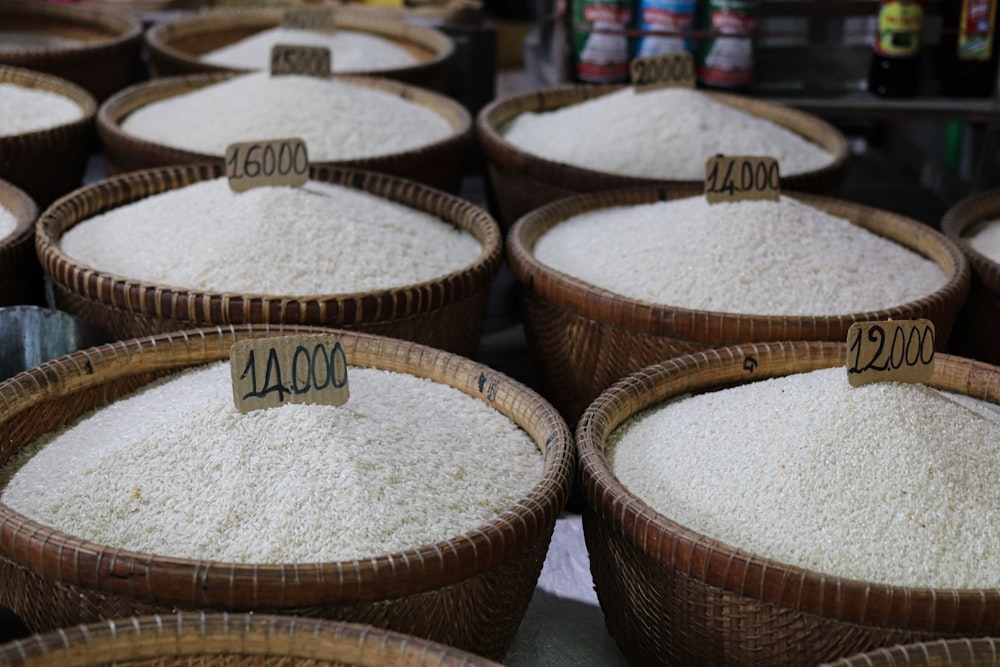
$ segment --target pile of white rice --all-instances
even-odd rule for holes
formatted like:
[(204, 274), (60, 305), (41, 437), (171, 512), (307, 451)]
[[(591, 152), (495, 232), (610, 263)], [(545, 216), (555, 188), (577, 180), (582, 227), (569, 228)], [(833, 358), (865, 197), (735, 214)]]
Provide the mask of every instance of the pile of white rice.
[(992, 261), (1000, 263), (1000, 218), (983, 222), (970, 228), (965, 235), (965, 239), (972, 248)]
[(132, 279), (176, 287), (217, 292), (303, 296), (368, 292), (406, 286), (438, 278), (472, 264), (482, 249), (473, 235), (429, 214), (362, 191), (310, 180), (304, 187), (258, 187), (242, 193), (233, 193), (225, 179), (215, 179), (160, 193), (108, 211), (78, 223), (63, 235), (60, 246), (69, 257), (99, 270)]
[(81, 106), (71, 99), (55, 92), (9, 83), (0, 82), (0, 136), (11, 136), (48, 129), (74, 122), (82, 118), (84, 114)]
[(274, 27), (254, 34), (246, 38), (207, 53), (199, 57), (203, 62), (217, 66), (246, 69), (269, 69), (272, 46), (289, 45), (324, 47), (331, 50), (332, 72), (380, 71), (407, 67), (416, 63), (417, 59), (408, 51), (397, 43), (376, 34), (349, 30), (338, 30), (332, 34), (294, 28)]
[(823, 573), (893, 585), (950, 588), (994, 588), (1000, 584), (1000, 504), (1000, 416), (993, 410), (958, 402), (920, 384), (874, 383), (852, 389), (842, 367), (774, 379), (681, 399), (640, 414), (614, 432), (608, 461), (623, 484), (663, 515), (691, 529), (748, 552)]
[(706, 159), (718, 154), (769, 156), (778, 159), (781, 175), (793, 175), (820, 169), (833, 164), (834, 156), (820, 146), (772, 122), (718, 102), (700, 91), (678, 88), (665, 88), (637, 94), (631, 86), (618, 91), (548, 112), (527, 112), (517, 116), (503, 132), (506, 140), (528, 153), (547, 159), (579, 167), (628, 176), (673, 180), (704, 180)]
[(702, 195), (641, 205), (612, 207), (587, 212), (558, 223), (539, 238), (533, 250), (536, 259), (551, 268), (622, 296), (673, 307), (732, 313), (787, 316), (827, 316), (879, 310), (920, 299), (946, 285), (946, 276), (937, 264), (898, 244), (842, 219), (783, 195), (779, 202), (760, 201), (708, 204)]
[(336, 161), (381, 156), (421, 148), (453, 136), (454, 132), (448, 121), (429, 107), (406, 100), (397, 95), (335, 79), (291, 75), (271, 76), (266, 72), (254, 72), (144, 105), (123, 119), (121, 127), (126, 134), (155, 143), (199, 153), (222, 156), (230, 143), (300, 136), (306, 143), (311, 161)]
[[(42, 439), (39, 450), (10, 479), (0, 498), (9, 507), (43, 524), (100, 544), (168, 556), (248, 563), (316, 562), (361, 558), (408, 549), (451, 538), (485, 523), (525, 496), (542, 479), (543, 457), (528, 435), (513, 422), (487, 404), (446, 385), (409, 375), (352, 367), (349, 371), (351, 397), (344, 406), (288, 405), (241, 415), (233, 405), (228, 362), (190, 372), (99, 410), (66, 431)], [(4, 470), (8, 474), (20, 464), (20, 459)]]
[(14, 213), (0, 204), (0, 242), (13, 234), (17, 227), (18, 221)]

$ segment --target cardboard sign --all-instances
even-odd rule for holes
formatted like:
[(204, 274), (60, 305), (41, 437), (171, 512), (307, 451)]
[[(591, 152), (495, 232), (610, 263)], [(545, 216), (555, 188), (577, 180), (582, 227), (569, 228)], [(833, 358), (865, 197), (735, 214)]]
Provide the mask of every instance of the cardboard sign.
[(693, 55), (689, 51), (658, 56), (638, 57), (633, 59), (629, 67), (631, 84), (640, 92), (667, 87), (676, 87), (695, 88), (696, 80)]
[(296, 7), (294, 8), (286, 8), (283, 13), (282, 22), (283, 27), (330, 33), (336, 30), (334, 12), (332, 7)]
[(925, 383), (932, 377), (935, 348), (935, 328), (932, 321), (925, 319), (879, 322), (862, 322), (853, 324), (848, 331), (848, 350), (846, 363), (849, 383), (855, 387), (872, 382), (883, 381), (896, 381), (914, 383)]
[(305, 143), (301, 138), (287, 138), (266, 141), (233, 143), (227, 147), (225, 158), (226, 172), (230, 188), (237, 193), (261, 186), (286, 186), (299, 187), (307, 182), (309, 175), (309, 166), (308, 155)]
[(705, 194), (709, 204), (728, 202), (760, 200), (778, 201), (780, 197), (780, 176), (777, 159), (769, 157), (741, 156), (727, 156), (717, 155), (706, 161)]
[[(292, 75), (312, 76), (319, 78), (327, 78), (331, 77), (332, 57), (330, 48), (298, 45), (277, 44), (272, 47), (271, 53), (270, 72), (271, 76)], [(295, 103), (291, 99), (288, 103)]]

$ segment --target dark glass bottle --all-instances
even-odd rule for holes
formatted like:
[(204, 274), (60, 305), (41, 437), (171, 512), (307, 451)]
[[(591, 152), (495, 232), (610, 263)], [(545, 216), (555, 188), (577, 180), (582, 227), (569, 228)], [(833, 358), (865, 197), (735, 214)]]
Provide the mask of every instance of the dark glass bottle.
[(993, 92), (997, 78), (998, 55), (997, 42), (997, 0), (952, 0), (945, 3), (941, 42), (941, 91), (943, 95), (961, 97), (989, 97)]
[(891, 97), (908, 97), (918, 94), (920, 81), (920, 33), (923, 23), (923, 0), (879, 0), (877, 28), (868, 80), (868, 91), (880, 96)]

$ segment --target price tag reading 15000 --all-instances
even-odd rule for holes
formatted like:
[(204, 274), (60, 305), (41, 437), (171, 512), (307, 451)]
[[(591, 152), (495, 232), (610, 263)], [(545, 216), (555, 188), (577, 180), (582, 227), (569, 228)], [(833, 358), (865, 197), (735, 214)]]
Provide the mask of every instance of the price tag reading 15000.
[(719, 155), (708, 159), (706, 163), (705, 196), (709, 204), (750, 200), (761, 200), (778, 201), (780, 197), (780, 177), (777, 159), (770, 157), (736, 156), (725, 156)]
[(872, 382), (883, 381), (895, 381), (919, 383), (928, 381), (932, 377), (935, 348), (935, 330), (933, 322), (927, 319), (855, 323), (848, 330), (847, 370), (849, 383), (855, 387)]
[(234, 143), (228, 146), (225, 157), (226, 172), (230, 188), (237, 193), (261, 186), (286, 186), (299, 187), (307, 182), (309, 175), (309, 160), (305, 142), (300, 138), (288, 138), (265, 141)]
[(273, 46), (271, 51), (270, 72), (271, 76), (290, 75), (297, 75), (327, 78), (331, 77), (332, 61), (332, 55), (330, 49), (325, 47), (294, 45), (279, 44)]
[(279, 406), (285, 403), (314, 404), (339, 406), (345, 403), (349, 396), (347, 359), (343, 346), (337, 337), (326, 334), (303, 334), (297, 335), (236, 341), (230, 349), (230, 358), (233, 394), (236, 407), (244, 414), (253, 410)]

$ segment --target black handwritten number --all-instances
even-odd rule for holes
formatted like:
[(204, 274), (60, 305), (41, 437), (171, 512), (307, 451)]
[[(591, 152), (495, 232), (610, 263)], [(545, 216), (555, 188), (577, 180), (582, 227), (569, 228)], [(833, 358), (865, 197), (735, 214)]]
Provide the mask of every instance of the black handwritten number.
[(779, 166), (777, 160), (767, 165), (767, 187), (772, 190), (778, 190), (780, 187), (780, 181)]
[(338, 389), (344, 387), (347, 383), (348, 379), (347, 374), (347, 363), (346, 354), (341, 343), (339, 341), (335, 343), (333, 350), (330, 355), (331, 379), (333, 386)]
[(253, 144), (247, 149), (243, 164), (244, 172), (247, 177), (252, 178), (256, 177), (260, 174), (261, 168), (260, 162), (254, 157), (255, 153), (261, 149), (260, 144)]
[[(315, 346), (312, 354), (311, 375), (314, 385), (317, 390), (321, 390), (331, 384), (332, 378), (332, 369), (330, 356), (327, 352), (326, 346), (321, 343)], [(321, 355), (323, 359), (325, 368), (321, 383), (319, 377), (317, 377), (317, 371), (318, 361)]]
[(709, 184), (708, 191), (712, 193), (727, 192), (731, 197), (736, 189), (732, 174), (734, 163), (733, 161), (728, 162), (726, 172), (722, 179), (721, 185), (719, 182), (719, 163), (717, 160), (713, 165), (708, 177)]
[[(921, 332), (920, 343), (920, 361), (926, 364), (930, 364), (934, 360), (935, 346), (935, 333), (931, 326), (925, 326), (924, 330)], [(926, 349), (928, 353), (925, 360), (924, 353)], [(928, 350), (927, 343), (931, 343)]]
[(244, 396), (244, 399), (256, 393), (257, 389), (257, 384), (255, 358), (254, 352), (251, 348), (249, 351), (247, 364), (240, 376), (240, 380), (244, 380), (250, 372), (251, 378), (252, 391)]
[(870, 328), (867, 335), (869, 341), (877, 344), (877, 348), (863, 364), (861, 359), (862, 345), (862, 329), (858, 328), (858, 335), (850, 345), (849, 351), (854, 353), (854, 361), (849, 369), (849, 373), (859, 373), (869, 370), (881, 371), (896, 370), (906, 366), (915, 366), (919, 363), (930, 364), (934, 357), (934, 332), (932, 326), (926, 326), (921, 329), (913, 328), (908, 335), (904, 335), (902, 327), (895, 326), (887, 357), (882, 364), (876, 363), (882, 356), (887, 336), (883, 327), (875, 325)]
[(232, 154), (227, 162), (228, 173), (234, 178), (242, 178), (243, 175), (240, 169), (240, 164), (239, 160), (240, 156), (240, 151), (237, 149), (232, 151)]
[[(309, 355), (307, 348), (298, 344), (292, 358), (292, 382), (291, 387), (294, 394), (300, 395), (309, 391), (312, 387), (310, 380), (315, 381), (313, 364), (313, 360)], [(300, 354), (304, 354), (306, 366), (305, 373), (306, 382), (304, 386), (299, 386), (299, 364)]]
[(878, 346), (866, 368), (881, 371), (887, 370), (887, 365), (876, 366), (874, 362), (881, 357), (885, 341), (885, 330), (880, 326), (876, 325), (869, 329), (867, 337), (870, 342), (877, 342)]

